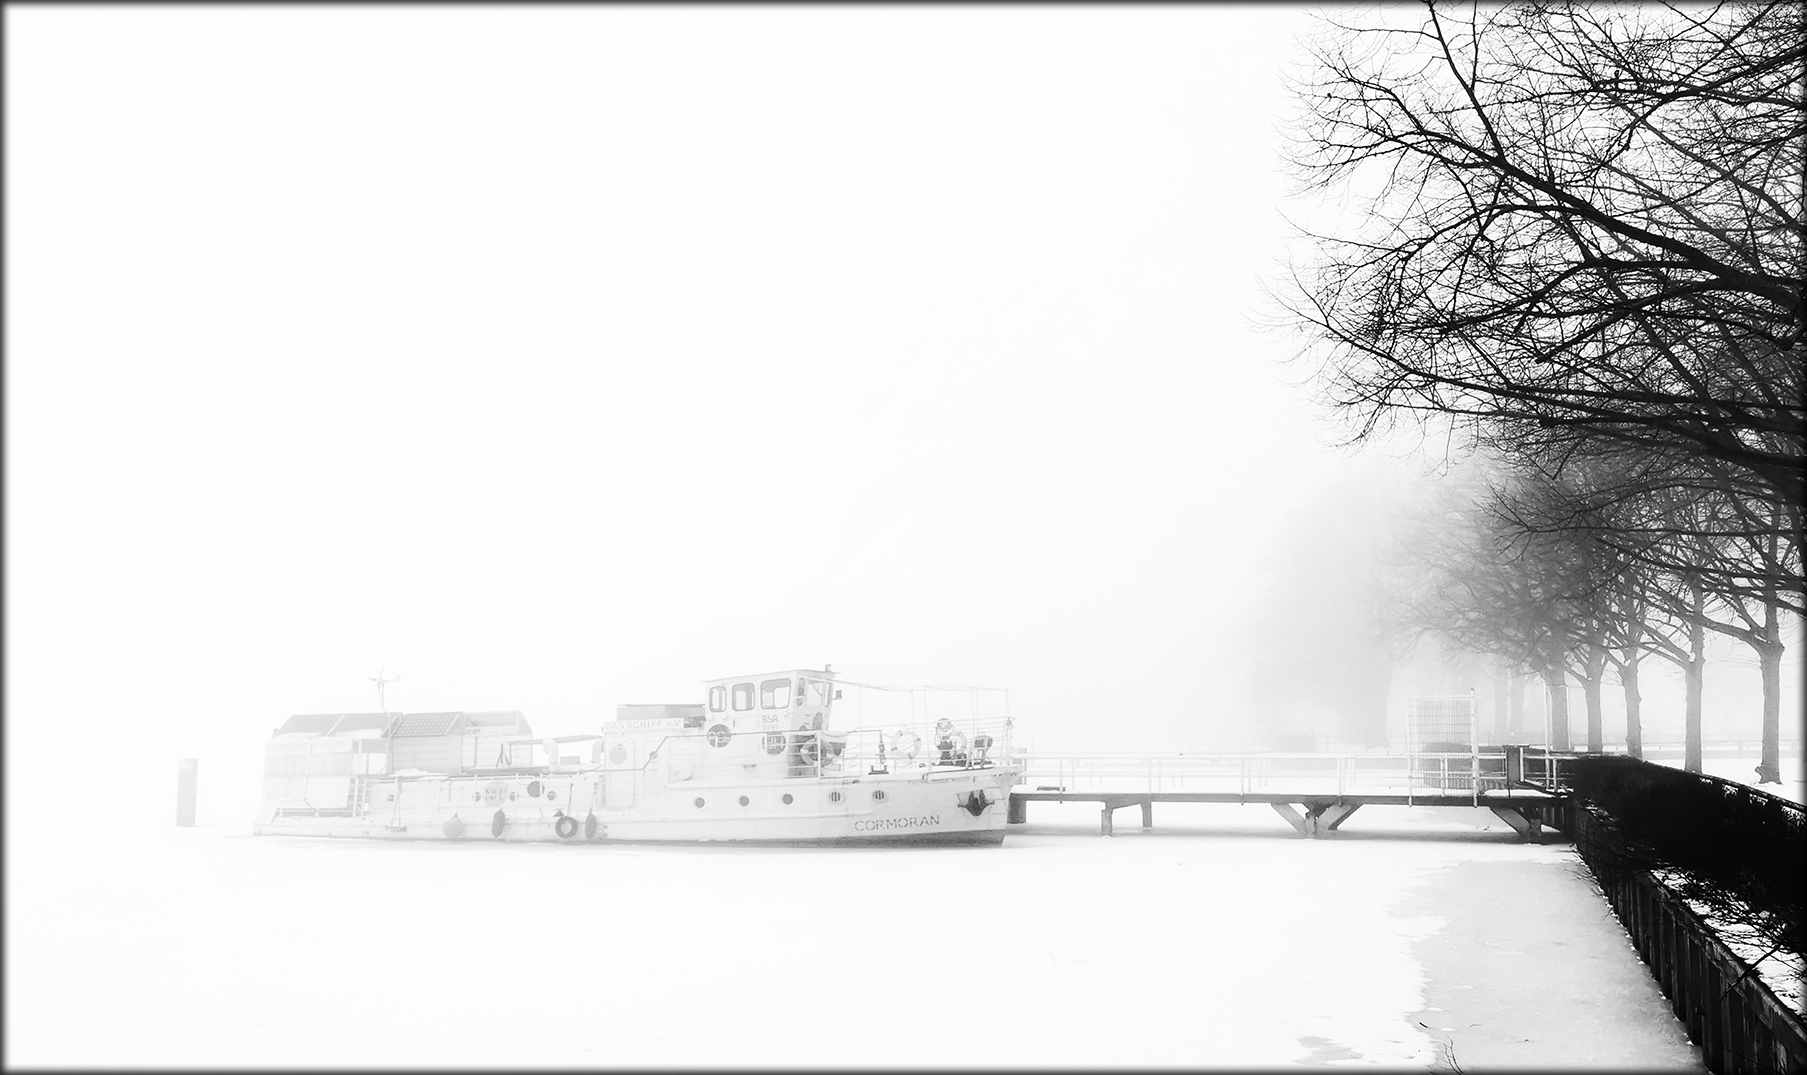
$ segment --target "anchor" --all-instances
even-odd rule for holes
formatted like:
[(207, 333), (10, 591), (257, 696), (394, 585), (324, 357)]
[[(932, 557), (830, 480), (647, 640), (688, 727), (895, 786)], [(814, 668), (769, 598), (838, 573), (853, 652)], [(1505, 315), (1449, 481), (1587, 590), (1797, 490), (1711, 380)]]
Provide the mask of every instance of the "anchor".
[(982, 789), (968, 794), (965, 798), (956, 800), (959, 807), (968, 811), (971, 815), (976, 817), (982, 814), (985, 809), (994, 804), (994, 800), (989, 800)]

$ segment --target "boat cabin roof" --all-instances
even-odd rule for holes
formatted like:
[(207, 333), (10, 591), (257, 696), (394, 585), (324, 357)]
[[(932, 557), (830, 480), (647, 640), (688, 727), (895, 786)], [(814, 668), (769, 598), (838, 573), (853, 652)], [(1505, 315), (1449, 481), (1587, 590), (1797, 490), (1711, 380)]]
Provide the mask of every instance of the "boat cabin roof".
[(702, 681), (707, 685), (714, 685), (784, 677), (803, 677), (833, 680), (836, 675), (829, 667), (821, 669), (785, 669), (726, 677), (717, 677)]

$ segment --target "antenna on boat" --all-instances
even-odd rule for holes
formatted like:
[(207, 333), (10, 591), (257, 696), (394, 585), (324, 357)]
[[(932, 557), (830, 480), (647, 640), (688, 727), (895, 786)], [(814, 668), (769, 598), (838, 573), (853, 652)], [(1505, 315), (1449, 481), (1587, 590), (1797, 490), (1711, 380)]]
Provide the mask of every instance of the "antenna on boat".
[(400, 676), (384, 678), (383, 673), (386, 668), (386, 662), (384, 662), (377, 677), (366, 677), (376, 684), (379, 697), (379, 703), (385, 716), (389, 715), (386, 707), (385, 688), (387, 684), (399, 681)]

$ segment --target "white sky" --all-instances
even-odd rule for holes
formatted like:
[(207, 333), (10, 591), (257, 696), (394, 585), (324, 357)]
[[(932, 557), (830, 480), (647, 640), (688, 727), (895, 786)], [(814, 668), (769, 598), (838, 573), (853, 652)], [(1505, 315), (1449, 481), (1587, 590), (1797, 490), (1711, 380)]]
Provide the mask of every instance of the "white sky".
[(1292, 510), (1351, 466), (1280, 358), (1289, 344), (1257, 328), (1261, 278), (1283, 253), (1276, 127), (1286, 102), (1279, 75), (1311, 17), (1302, 6), (1197, 7), (8, 7), (7, 18), (7, 757), (100, 734), (101, 756), (256, 754), (287, 713), (374, 709), (370, 675), (399, 672), (392, 709), (522, 709), (540, 734), (590, 731), (621, 702), (698, 701), (705, 677), (825, 663), (859, 681), (1001, 685), (1042, 745), (1169, 749), (1189, 742), (1236, 676), (1237, 622), (1259, 597), (1257, 565)]

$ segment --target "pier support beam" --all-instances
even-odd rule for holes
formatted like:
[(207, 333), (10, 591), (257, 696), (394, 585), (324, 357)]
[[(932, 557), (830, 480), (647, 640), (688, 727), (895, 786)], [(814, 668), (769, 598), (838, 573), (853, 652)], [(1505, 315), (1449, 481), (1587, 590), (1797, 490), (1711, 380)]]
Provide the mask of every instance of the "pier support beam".
[(1269, 804), (1275, 812), (1284, 819), (1301, 834), (1307, 833), (1304, 818), (1289, 804), (1276, 802)]
[(1491, 806), (1488, 808), (1517, 832), (1522, 840), (1532, 843), (1542, 843), (1541, 822), (1535, 815), (1535, 811), (1530, 811), (1530, 816), (1515, 807)]
[(1007, 824), (1026, 824), (1027, 799), (1012, 794), (1009, 798), (1007, 813)]
[(1111, 795), (1101, 800), (1100, 829), (1100, 836), (1113, 836), (1113, 815), (1116, 810), (1135, 805), (1141, 806), (1143, 829), (1152, 828), (1152, 800), (1128, 795)]
[(1301, 834), (1313, 838), (1319, 838), (1333, 832), (1358, 809), (1360, 804), (1351, 804), (1328, 801), (1314, 800), (1301, 803), (1305, 811), (1303, 815), (1290, 804), (1282, 803), (1271, 803), (1272, 808)]

